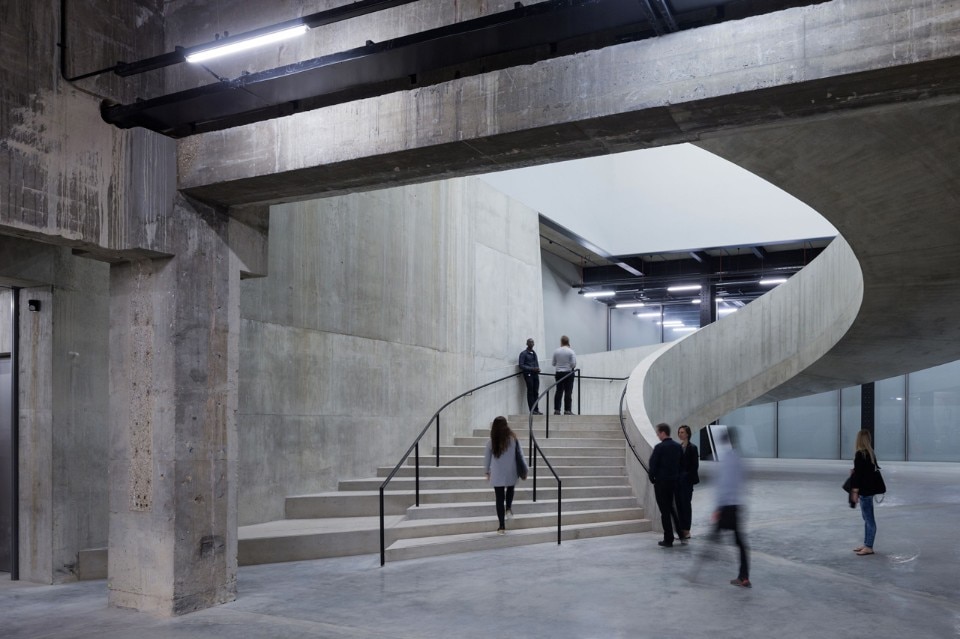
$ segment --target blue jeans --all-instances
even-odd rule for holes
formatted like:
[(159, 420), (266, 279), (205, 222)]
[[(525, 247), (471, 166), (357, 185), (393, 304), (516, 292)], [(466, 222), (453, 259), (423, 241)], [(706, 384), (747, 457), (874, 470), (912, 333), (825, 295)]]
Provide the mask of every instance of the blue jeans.
[(874, 511), (873, 496), (864, 496), (860, 495), (859, 501), (865, 529), (864, 536), (864, 547), (873, 548), (877, 528), (874, 516)]

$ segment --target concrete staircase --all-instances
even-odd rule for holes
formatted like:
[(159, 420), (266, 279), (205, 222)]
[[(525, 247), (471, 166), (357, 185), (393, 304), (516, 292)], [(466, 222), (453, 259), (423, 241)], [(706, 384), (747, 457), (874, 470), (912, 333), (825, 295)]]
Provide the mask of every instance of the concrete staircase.
[[(421, 455), (420, 479), (421, 506), (414, 506), (414, 468), (412, 458), (391, 482), (386, 493), (386, 559), (391, 561), (537, 543), (557, 543), (557, 485), (545, 464), (538, 462), (537, 502), (532, 502), (532, 477), (518, 483), (513, 506), (514, 519), (507, 522), (507, 535), (498, 535), (493, 493), (483, 476), (483, 452), (488, 429), (476, 429), (471, 436), (456, 438), (452, 446), (441, 446), (441, 467), (434, 466), (434, 456)], [(647, 531), (652, 529), (627, 481), (625, 469), (625, 442), (615, 416), (550, 416), (551, 438), (545, 438), (543, 416), (535, 425), (538, 441), (563, 481), (562, 540), (570, 540)], [(378, 487), (393, 468), (380, 468), (376, 478), (340, 481), (338, 492), (287, 497), (284, 520), (239, 528), (239, 562), (243, 565), (379, 552), (379, 514)], [(514, 416), (508, 419), (526, 443), (526, 417)]]

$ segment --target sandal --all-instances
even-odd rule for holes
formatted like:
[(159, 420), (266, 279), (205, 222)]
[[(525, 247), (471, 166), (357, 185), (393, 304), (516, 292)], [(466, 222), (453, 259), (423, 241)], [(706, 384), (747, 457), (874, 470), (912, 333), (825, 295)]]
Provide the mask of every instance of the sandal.
[(866, 547), (862, 545), (859, 546), (854, 548), (853, 551), (853, 552), (857, 552), (857, 553), (861, 551)]
[(864, 556), (871, 555), (875, 554), (873, 550), (865, 547), (855, 553), (859, 556)]

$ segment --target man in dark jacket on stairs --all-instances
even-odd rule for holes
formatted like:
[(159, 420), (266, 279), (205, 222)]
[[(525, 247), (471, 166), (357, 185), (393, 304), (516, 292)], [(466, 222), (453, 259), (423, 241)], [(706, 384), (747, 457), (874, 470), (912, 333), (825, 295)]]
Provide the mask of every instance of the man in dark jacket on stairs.
[(674, 497), (680, 472), (680, 463), (682, 455), (682, 448), (680, 444), (670, 438), (671, 428), (668, 424), (662, 423), (657, 425), (656, 430), (660, 443), (655, 446), (649, 461), (649, 478), (654, 487), (656, 501), (661, 514), (661, 521), (664, 538), (657, 544), (663, 547), (673, 547), (674, 535), (671, 518), (673, 514)]

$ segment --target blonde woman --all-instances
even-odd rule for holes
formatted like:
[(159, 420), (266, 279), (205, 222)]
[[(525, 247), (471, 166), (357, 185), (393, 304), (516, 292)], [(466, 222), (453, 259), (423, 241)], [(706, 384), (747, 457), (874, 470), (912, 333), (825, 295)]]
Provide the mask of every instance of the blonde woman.
[(859, 556), (874, 555), (873, 546), (877, 529), (874, 514), (873, 498), (875, 494), (875, 479), (877, 466), (876, 457), (871, 444), (871, 436), (869, 430), (863, 429), (856, 435), (855, 446), (854, 467), (852, 471), (852, 481), (851, 500), (853, 504), (859, 503), (864, 524), (864, 542), (852, 550)]

